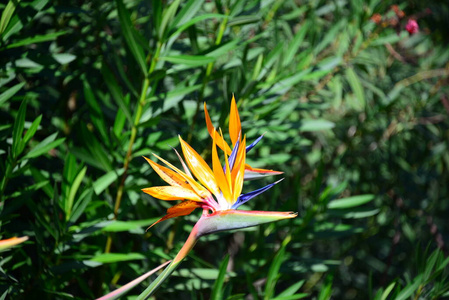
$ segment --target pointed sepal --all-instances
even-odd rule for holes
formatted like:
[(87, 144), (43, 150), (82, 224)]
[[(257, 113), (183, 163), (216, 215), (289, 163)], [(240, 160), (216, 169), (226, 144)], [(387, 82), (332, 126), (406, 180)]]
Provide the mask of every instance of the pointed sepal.
[(275, 185), (283, 180), (283, 178), (273, 183), (261, 188), (254, 191), (248, 193), (242, 194), (238, 197), (237, 202), (233, 204), (232, 209), (236, 209), (243, 204), (247, 202), (253, 198), (261, 194), (269, 189)]

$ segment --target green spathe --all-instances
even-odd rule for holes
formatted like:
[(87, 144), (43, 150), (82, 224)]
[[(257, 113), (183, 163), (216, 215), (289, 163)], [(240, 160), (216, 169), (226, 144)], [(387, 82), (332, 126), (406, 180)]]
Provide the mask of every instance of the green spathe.
[(192, 230), (187, 240), (172, 262), (150, 285), (143, 293), (138, 296), (138, 300), (146, 299), (152, 295), (157, 289), (171, 274), (178, 266), (191, 250), (201, 236), (222, 231), (246, 228), (280, 220), (297, 217), (297, 213), (291, 212), (251, 211), (244, 211), (231, 209), (229, 210), (217, 211), (211, 214), (203, 214)]
[(240, 229), (259, 225), (284, 219), (297, 217), (297, 213), (291, 212), (281, 212), (259, 211), (249, 211), (233, 210), (218, 211), (209, 215), (205, 215), (198, 221), (196, 225), (198, 237), (213, 233), (227, 230)]

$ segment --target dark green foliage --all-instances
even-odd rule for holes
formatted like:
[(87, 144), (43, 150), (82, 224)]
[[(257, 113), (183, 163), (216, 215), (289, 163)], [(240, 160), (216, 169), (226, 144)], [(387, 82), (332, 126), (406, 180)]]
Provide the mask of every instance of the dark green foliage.
[[(28, 235), (29, 241), (0, 253), (0, 295), (4, 299), (91, 299), (106, 294), (175, 256), (201, 212), (161, 223), (146, 232), (146, 228), (164, 214), (170, 203), (151, 198), (139, 190), (163, 183), (140, 156), (155, 153), (173, 162), (178, 159), (170, 147), (178, 147), (178, 133), (209, 161), (211, 141), (207, 132), (201, 105), (206, 101), (215, 126), (227, 127), (230, 100), (234, 92), (248, 142), (266, 133), (259, 145), (247, 155), (250, 165), (284, 171), (285, 180), (264, 194), (243, 205), (242, 209), (299, 211), (299, 218), (237, 232), (217, 234), (202, 238), (188, 258), (156, 294), (156, 299), (435, 299), (448, 296), (449, 132), (449, 107), (447, 27), (447, 6), (442, 0), (430, 15), (424, 2), (350, 1), (158, 1), (123, 0), (109, 1), (84, 1), (12, 0), (0, 6), (0, 239)], [(411, 36), (403, 29), (409, 16), (417, 19), (421, 33)], [(246, 183), (244, 191), (254, 190), (274, 179)], [(398, 20), (390, 5), (397, 4), (407, 15)], [(377, 25), (369, 19), (378, 12), (384, 23)], [(148, 285), (148, 280), (130, 293), (137, 295)]]

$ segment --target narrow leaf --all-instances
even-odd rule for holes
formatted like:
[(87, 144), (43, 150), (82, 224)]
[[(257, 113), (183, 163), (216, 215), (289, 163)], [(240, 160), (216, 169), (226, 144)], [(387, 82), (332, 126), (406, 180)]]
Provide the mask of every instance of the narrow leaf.
[(22, 102), (15, 120), (13, 130), (13, 145), (12, 143), (13, 155), (17, 158), (21, 153), (19, 146), (22, 140), (22, 136), (24, 128), (25, 120), (26, 109), (27, 105), (27, 101), (26, 100), (22, 101)]
[(112, 98), (113, 98), (119, 107), (121, 112), (124, 113), (130, 124), (133, 124), (133, 122), (129, 107), (126, 103), (121, 90), (120, 91), (119, 84), (118, 84), (113, 76), (113, 72), (105, 65), (103, 64), (101, 71), (105, 80), (106, 84), (108, 87), (111, 93)]
[(267, 277), (264, 299), (268, 300), (273, 298), (275, 290), (275, 286), (279, 276), (279, 270), (282, 263), (284, 261), (285, 251), (286, 244), (283, 244), (274, 258), (269, 270)]
[(16, 6), (20, 1), (21, 0), (10, 0), (6, 6), (2, 14), (0, 21), (0, 35), (2, 35), (8, 25), (11, 18), (15, 10)]
[(214, 283), (214, 285), (212, 289), (212, 295), (211, 293), (210, 299), (215, 300), (221, 300), (222, 298), (222, 291), (225, 277), (228, 264), (229, 260), (229, 255), (227, 255), (221, 263), (219, 269), (219, 273)]
[(24, 159), (32, 158), (37, 157), (46, 153), (52, 149), (55, 148), (61, 144), (65, 141), (65, 138), (62, 138), (55, 140), (57, 133), (55, 133), (45, 139), (36, 146), (29, 151), (24, 157)]
[(67, 31), (62, 31), (58, 32), (55, 32), (43, 35), (36, 35), (32, 37), (26, 38), (14, 43), (10, 44), (5, 48), (9, 49), (14, 48), (22, 46), (26, 46), (37, 43), (56, 40), (55, 39), (60, 36), (67, 34)]
[(330, 202), (329, 201), (328, 208), (331, 209), (343, 209), (350, 208), (362, 205), (367, 203), (375, 199), (374, 195), (369, 194), (367, 195), (361, 195), (340, 199), (334, 200)]
[(87, 170), (87, 167), (83, 167), (79, 172), (72, 183), (70, 189), (67, 201), (65, 203), (66, 205), (65, 210), (67, 221), (70, 217), (71, 213), (75, 197), (75, 196), (82, 181), (83, 180)]
[(364, 109), (366, 105), (366, 102), (363, 89), (360, 81), (353, 68), (347, 68), (346, 71), (346, 78), (352, 90), (353, 91), (360, 109)]
[(29, 129), (26, 132), (24, 136), (23, 141), (24, 145), (26, 145), (34, 135), (36, 132), (40, 124), (42, 117), (42, 115), (39, 115), (33, 122)]
[(118, 14), (122, 31), (128, 46), (130, 50), (137, 62), (141, 69), (143, 74), (146, 76), (147, 72), (147, 65), (145, 60), (145, 56), (144, 52), (142, 48), (137, 42), (134, 35), (133, 31), (135, 31), (133, 24), (131, 22), (129, 13), (124, 5), (122, 0), (116, 0)]
[(98, 255), (97, 255), (90, 259), (92, 261), (103, 263), (112, 263), (124, 261), (137, 260), (142, 260), (147, 258), (143, 254), (139, 253), (103, 253)]
[(205, 0), (189, 0), (182, 8), (171, 23), (172, 23), (172, 27), (176, 28), (184, 24), (193, 18), (197, 12), (198, 12), (202, 5), (204, 1)]
[(13, 86), (1, 94), (0, 95), (0, 106), (9, 99), (17, 93), (25, 84), (25, 82), (23, 82)]
[(190, 66), (192, 67), (206, 65), (209, 63), (214, 62), (216, 58), (214, 57), (197, 55), (197, 56), (184, 55), (181, 55), (177, 56), (172, 56), (160, 57), (160, 60), (164, 60), (170, 62), (174, 64), (178, 64)]

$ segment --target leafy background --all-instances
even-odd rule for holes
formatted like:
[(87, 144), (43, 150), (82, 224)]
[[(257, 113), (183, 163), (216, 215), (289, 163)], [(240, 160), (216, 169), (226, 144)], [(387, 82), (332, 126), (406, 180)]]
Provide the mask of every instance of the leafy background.
[[(252, 165), (285, 171), (283, 182), (246, 205), (245, 209), (299, 211), (299, 218), (238, 232), (217, 234), (203, 238), (176, 273), (156, 294), (155, 299), (343, 299), (435, 299), (449, 295), (448, 271), (449, 93), (448, 5), (443, 1), (300, 1), (231, 1), (158, 1), (121, 0), (111, 1), (11, 1), (0, 5), (2, 13), (0, 21), (0, 202), (1, 238), (28, 236), (28, 242), (0, 254), (0, 299), (90, 299), (104, 295), (173, 257), (184, 242), (198, 215), (167, 221), (146, 232), (145, 228), (163, 214), (169, 205), (143, 194), (139, 189), (162, 183), (141, 157), (155, 152), (171, 161), (178, 159), (170, 147), (178, 147), (178, 133), (209, 159), (211, 144), (204, 121), (202, 103), (206, 100), (215, 125), (226, 128), (231, 93), (235, 93), (248, 141), (266, 133), (260, 145), (248, 155)], [(421, 30), (412, 36), (404, 30), (408, 18), (416, 18)], [(250, 182), (243, 188), (249, 190), (271, 182)], [(399, 19), (390, 6), (396, 4), (406, 15)], [(376, 12), (383, 18), (379, 25), (370, 19)], [(146, 287), (148, 280), (130, 293), (136, 295)]]

